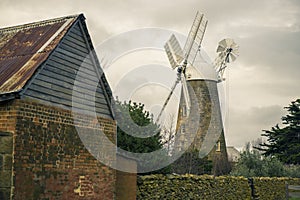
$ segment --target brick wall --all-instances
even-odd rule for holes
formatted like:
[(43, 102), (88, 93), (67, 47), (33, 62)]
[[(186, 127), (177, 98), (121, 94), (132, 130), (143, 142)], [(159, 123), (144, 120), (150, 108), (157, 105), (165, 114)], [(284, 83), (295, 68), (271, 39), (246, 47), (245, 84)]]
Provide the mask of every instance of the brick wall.
[[(5, 133), (11, 133), (14, 139), (11, 148), (14, 154), (13, 161), (13, 165), (4, 169), (2, 164), (0, 176), (4, 176), (4, 170), (9, 171), (13, 171), (13, 178), (11, 183), (13, 199), (74, 199), (113, 199), (115, 191), (116, 173), (115, 171), (102, 164), (93, 157), (83, 145), (78, 135), (74, 126), (73, 117), (70, 111), (59, 108), (49, 106), (27, 100), (14, 100), (0, 105), (0, 132)], [(116, 123), (112, 120), (98, 117), (98, 121), (101, 125), (101, 129), (111, 141), (115, 141), (116, 133)], [(98, 129), (94, 119), (86, 115), (79, 115), (81, 129), (84, 128), (84, 133), (88, 134)], [(9, 196), (9, 190), (2, 186), (5, 181), (0, 177), (0, 194)], [(0, 152), (8, 157), (9, 151), (7, 152)], [(112, 156), (111, 160), (117, 159)], [(0, 143), (4, 144), (0, 139)]]
[(0, 131), (5, 132), (14, 132), (15, 130), (16, 118), (17, 114), (17, 110), (14, 108), (13, 103), (11, 100), (10, 102), (8, 102), (0, 104)]

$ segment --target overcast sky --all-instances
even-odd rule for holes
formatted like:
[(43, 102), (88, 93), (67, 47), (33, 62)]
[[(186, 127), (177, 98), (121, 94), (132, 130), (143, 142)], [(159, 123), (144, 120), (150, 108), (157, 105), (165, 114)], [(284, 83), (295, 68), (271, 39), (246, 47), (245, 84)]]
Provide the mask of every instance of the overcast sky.
[[(49, 1), (23, 0), (0, 0), (0, 27), (4, 27), (74, 14), (83, 13), (87, 19), (88, 28), (95, 47), (114, 35), (133, 30), (148, 27), (155, 27), (173, 31), (187, 35), (197, 10), (204, 13), (209, 22), (202, 46), (209, 56), (214, 59), (217, 45), (220, 40), (228, 37), (233, 38), (240, 47), (240, 55), (235, 63), (231, 64), (227, 74), (229, 108), (228, 125), (226, 135), (227, 145), (241, 147), (248, 141), (258, 138), (264, 129), (268, 129), (280, 122), (281, 116), (285, 114), (283, 107), (300, 96), (300, 10), (300, 0), (294, 0), (205, 0), (187, 0), (183, 1), (173, 0), (128, 0), (124, 1), (106, 0), (85, 1), (81, 0), (53, 0)], [(115, 88), (114, 73), (108, 73), (108, 79)], [(128, 56), (125, 56), (122, 63), (130, 62)], [(157, 52), (148, 53), (153, 58)], [(166, 69), (164, 73), (171, 73), (172, 71)], [(156, 90), (153, 85), (151, 91)]]

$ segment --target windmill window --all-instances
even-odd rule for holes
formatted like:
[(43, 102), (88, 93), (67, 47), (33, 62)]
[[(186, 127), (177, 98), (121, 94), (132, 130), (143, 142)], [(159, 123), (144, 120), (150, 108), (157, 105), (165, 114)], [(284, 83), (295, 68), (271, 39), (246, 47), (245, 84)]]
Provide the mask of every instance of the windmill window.
[(219, 152), (221, 151), (221, 144), (219, 140), (216, 145), (216, 151)]
[(184, 117), (188, 116), (187, 115), (186, 105), (183, 105), (182, 108), (182, 116)]
[(184, 141), (181, 141), (180, 144), (180, 150), (183, 150), (184, 148)]
[(186, 130), (184, 123), (181, 127), (181, 133), (184, 134), (185, 134)]

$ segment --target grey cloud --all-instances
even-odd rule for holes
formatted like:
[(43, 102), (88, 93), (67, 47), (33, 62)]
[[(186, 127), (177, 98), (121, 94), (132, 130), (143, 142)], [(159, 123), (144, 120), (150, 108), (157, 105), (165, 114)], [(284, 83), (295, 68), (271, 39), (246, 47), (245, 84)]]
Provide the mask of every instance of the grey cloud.
[[(243, 146), (246, 141), (250, 141), (260, 136), (261, 130), (272, 126), (279, 122), (283, 111), (283, 107), (299, 96), (300, 86), (299, 76), (300, 72), (300, 39), (300, 0), (294, 0), (227, 0), (223, 1), (215, 0), (163, 0), (157, 1), (143, 0), (110, 1), (104, 0), (90, 1), (74, 0), (70, 1), (64, 0), (41, 1), (33, 0), (1, 0), (0, 5), (1, 15), (5, 17), (0, 18), (0, 27), (8, 26), (73, 14), (84, 13), (87, 18), (87, 24), (95, 46), (111, 36), (122, 32), (144, 27), (159, 27), (174, 30), (187, 35), (191, 24), (197, 10), (204, 13), (209, 21), (203, 44), (209, 55), (214, 59), (217, 42), (226, 37), (232, 37), (240, 46), (240, 55), (236, 62), (230, 65), (228, 82), (230, 87), (229, 96), (230, 100), (229, 105), (229, 130), (227, 136), (228, 145)], [(136, 83), (128, 78), (128, 88)]]
[(299, 63), (300, 59), (297, 55), (300, 55), (300, 32), (286, 32), (273, 30), (271, 29), (266, 33), (241, 40), (242, 46), (241, 50), (244, 55), (241, 59), (241, 62), (246, 63), (250, 65), (259, 65), (259, 67), (263, 67), (271, 64), (273, 69), (276, 68), (283, 69), (288, 67), (292, 67), (296, 70), (300, 69), (296, 63)]
[(278, 105), (272, 105), (274, 106), (258, 107), (253, 107), (242, 112), (239, 110), (233, 110), (229, 114), (229, 124), (227, 138), (230, 138), (230, 140), (227, 139), (227, 143), (234, 146), (239, 147), (244, 146), (245, 142), (254, 140), (259, 137), (261, 137), (264, 129), (268, 130), (272, 127), (276, 125), (281, 123), (281, 116), (284, 116), (286, 113), (282, 107)]

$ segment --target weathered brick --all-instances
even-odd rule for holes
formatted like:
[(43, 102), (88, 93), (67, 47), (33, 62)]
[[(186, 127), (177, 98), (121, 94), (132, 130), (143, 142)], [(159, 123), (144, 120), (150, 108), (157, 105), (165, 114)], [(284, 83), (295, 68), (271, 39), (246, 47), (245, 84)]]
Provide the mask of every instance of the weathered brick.
[[(71, 111), (26, 100), (16, 100), (5, 105), (0, 105), (0, 121), (0, 130), (9, 131), (13, 132), (15, 137), (14, 148), (14, 188), (14, 199), (21, 199), (25, 197), (29, 199), (81, 199), (83, 198), (73, 191), (78, 187), (79, 176), (84, 176), (89, 177), (88, 187), (83, 188), (85, 199), (113, 199), (116, 177), (115, 171), (107, 167), (102, 164), (91, 155), (84, 146), (74, 126), (74, 119)], [(87, 135), (94, 131), (97, 127), (93, 117), (85, 115), (78, 114), (79, 124)], [(101, 126), (105, 126), (104, 133), (114, 141), (116, 136), (116, 124), (113, 120), (100, 117), (97, 120)], [(11, 157), (9, 154), (13, 143), (6, 138), (0, 144), (3, 146), (2, 151), (6, 153), (2, 158), (2, 168), (7, 170), (11, 169)], [(0, 178), (0, 184), (6, 185), (11, 182), (4, 181), (11, 178), (11, 171), (0, 175), (5, 179)], [(10, 121), (8, 125), (8, 117)], [(9, 110), (10, 114), (6, 111)], [(100, 127), (99, 131), (103, 128)]]

